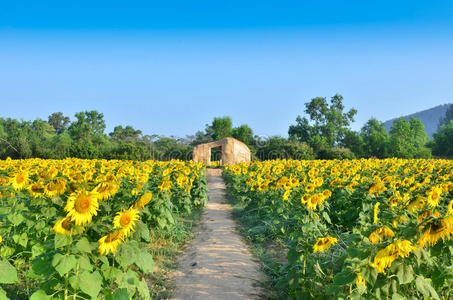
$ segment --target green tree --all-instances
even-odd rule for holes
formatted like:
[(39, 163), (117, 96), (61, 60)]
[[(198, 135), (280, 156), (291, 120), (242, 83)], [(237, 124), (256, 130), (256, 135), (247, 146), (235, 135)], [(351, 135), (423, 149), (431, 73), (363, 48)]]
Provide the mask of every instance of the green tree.
[(131, 125), (130, 127), (129, 125), (125, 127), (121, 126), (117, 126), (115, 127), (113, 132), (109, 134), (111, 138), (112, 139), (118, 141), (139, 141), (142, 134), (142, 130), (135, 130)]
[(442, 125), (439, 131), (433, 135), (432, 148), (433, 154), (440, 157), (446, 157), (453, 158), (453, 120), (448, 124)]
[(432, 156), (429, 150), (426, 146), (429, 139), (424, 129), (423, 123), (418, 119), (412, 117), (408, 122), (402, 117), (394, 121), (390, 131), (390, 147), (389, 147), (391, 156), (402, 158), (427, 157)]
[(384, 158), (388, 156), (389, 136), (385, 127), (383, 123), (374, 118), (369, 119), (361, 129), (361, 135), (363, 142), (363, 153), (365, 157), (369, 157)]
[(253, 131), (248, 125), (244, 124), (240, 126), (233, 128), (231, 134), (232, 137), (237, 139), (250, 146), (254, 143)]
[(291, 139), (295, 139), (301, 142), (310, 142), (310, 139), (317, 135), (322, 137), (331, 147), (341, 142), (348, 130), (349, 125), (354, 121), (354, 117), (358, 111), (353, 108), (344, 113), (343, 97), (337, 94), (330, 98), (330, 104), (325, 97), (318, 97), (314, 98), (309, 102), (305, 104), (305, 112), (309, 118), (297, 116), (296, 125), (291, 125), (289, 128), (288, 133)]
[[(363, 157), (364, 155), (364, 145), (362, 136), (358, 133), (354, 131), (348, 129), (345, 133), (344, 137), (340, 144), (344, 148), (340, 149), (345, 153), (348, 151), (344, 149), (348, 149), (354, 153), (355, 157)], [(340, 151), (337, 148), (337, 152)]]
[(75, 116), (77, 120), (74, 122), (72, 122), (68, 129), (71, 135), (74, 139), (78, 139), (95, 135), (103, 134), (106, 127), (103, 114), (93, 110), (89, 111), (80, 112), (76, 113)]
[(441, 119), (439, 125), (439, 129), (440, 129), (442, 125), (449, 125), (450, 123), (453, 119), (453, 103), (452, 105), (451, 103), (447, 109), (445, 116), (442, 118)]
[(292, 159), (313, 159), (315, 156), (312, 148), (306, 143), (302, 143), (297, 141), (285, 139), (284, 137), (278, 136), (273, 136), (264, 140), (260, 140), (256, 143), (258, 144), (256, 154), (259, 159), (264, 160), (275, 159), (279, 158)]
[(231, 137), (232, 133), (232, 121), (230, 117), (228, 116), (224, 116), (226, 117), (215, 117), (213, 121), (211, 126), (213, 131), (213, 136), (214, 140), (218, 140), (222, 139), (226, 137)]
[(70, 123), (70, 118), (66, 116), (64, 116), (62, 112), (56, 112), (49, 115), (48, 119), (48, 123), (54, 128), (57, 134), (59, 134), (63, 132), (67, 127)]

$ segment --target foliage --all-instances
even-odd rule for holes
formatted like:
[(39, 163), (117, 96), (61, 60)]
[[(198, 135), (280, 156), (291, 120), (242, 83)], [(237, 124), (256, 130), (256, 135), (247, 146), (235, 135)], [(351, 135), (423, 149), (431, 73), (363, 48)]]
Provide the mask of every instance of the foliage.
[(301, 143), (296, 141), (290, 141), (282, 137), (278, 136), (273, 136), (265, 140), (261, 140), (257, 142), (257, 150), (256, 155), (260, 160), (264, 160), (280, 158), (308, 159), (313, 159), (314, 157), (313, 149), (305, 143)]
[(389, 151), (391, 156), (402, 158), (430, 157), (430, 153), (426, 146), (429, 141), (429, 139), (424, 129), (423, 123), (419, 119), (411, 118), (408, 122), (402, 117), (394, 121), (390, 131), (390, 142)]
[(387, 132), (383, 123), (374, 118), (369, 119), (361, 129), (361, 134), (363, 145), (364, 156), (367, 157), (383, 158), (388, 157), (389, 137)]
[(341, 142), (345, 135), (351, 122), (353, 123), (357, 110), (351, 109), (347, 112), (343, 112), (344, 108), (342, 95), (337, 94), (330, 98), (330, 105), (324, 97), (318, 97), (314, 98), (309, 102), (305, 104), (305, 112), (308, 116), (310, 120), (305, 117), (298, 116), (296, 120), (296, 125), (291, 125), (288, 132), (289, 136), (301, 142), (310, 142), (310, 138), (317, 135), (324, 137), (328, 145), (332, 146)]
[(444, 117), (440, 120), (438, 128), (440, 130), (442, 126), (442, 125), (446, 125), (450, 124), (450, 123), (453, 119), (453, 104), (450, 104), (449, 107), (448, 107)]
[(61, 160), (44, 160), (40, 159), (14, 160), (0, 161), (0, 274), (0, 294), (3, 299), (12, 295), (34, 299), (86, 299), (93, 298), (115, 299), (119, 297), (149, 299), (151, 294), (147, 280), (154, 269), (152, 254), (147, 251), (150, 240), (150, 229), (172, 230), (177, 218), (205, 205), (207, 199), (204, 169), (201, 163), (175, 161), (164, 162), (152, 161), (141, 162), (134, 161), (65, 159)]
[(432, 147), (433, 154), (439, 156), (449, 157), (453, 157), (453, 119), (449, 124), (443, 125), (438, 132), (434, 134), (433, 138)]
[(256, 220), (254, 226), (246, 228), (248, 237), (264, 244), (281, 243), (287, 250), (287, 260), (266, 265), (274, 275), (274, 285), (281, 293), (277, 298), (314, 299), (451, 299), (453, 295), (453, 270), (452, 266), (453, 248), (453, 162), (446, 160), (394, 159), (328, 160), (297, 161), (293, 160), (276, 160), (228, 166), (224, 172), (229, 194), (243, 208), (241, 217)]

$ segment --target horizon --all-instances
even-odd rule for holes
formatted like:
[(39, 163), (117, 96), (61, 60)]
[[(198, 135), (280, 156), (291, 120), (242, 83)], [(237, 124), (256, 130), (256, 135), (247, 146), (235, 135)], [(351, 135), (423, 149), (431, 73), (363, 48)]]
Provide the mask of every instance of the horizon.
[(171, 4), (135, 1), (126, 6), (116, 2), (96, 2), (61, 3), (49, 0), (44, 5), (31, 2), (0, 4), (0, 96), (2, 106), (0, 117), (30, 120), (38, 118), (45, 120), (51, 113), (60, 111), (73, 120), (75, 111), (96, 110), (104, 114), (108, 133), (117, 125), (130, 125), (146, 134), (171, 135), (183, 138), (205, 128), (214, 117), (231, 116), (234, 126), (248, 124), (257, 136), (287, 135), (288, 128), (304, 110), (304, 104), (316, 96), (329, 98), (337, 93), (343, 95), (345, 109), (356, 108), (358, 113), (351, 128), (358, 131), (371, 116), (383, 122), (444, 104), (453, 102), (453, 40), (449, 37), (453, 26), (453, 3), (446, 1), (427, 3), (420, 1), (365, 3), (356, 1), (345, 4), (332, 0), (322, 4), (292, 1), (263, 3), (252, 1), (246, 4), (236, 1), (214, 3), (203, 1), (188, 3), (176, 1)]

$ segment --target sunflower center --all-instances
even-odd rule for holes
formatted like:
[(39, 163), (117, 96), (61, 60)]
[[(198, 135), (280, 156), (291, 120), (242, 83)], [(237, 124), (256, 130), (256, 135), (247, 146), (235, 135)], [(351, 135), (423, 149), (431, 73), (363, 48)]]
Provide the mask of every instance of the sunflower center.
[(67, 230), (70, 228), (70, 221), (68, 220), (64, 220), (61, 225), (62, 225), (63, 228)]
[(20, 184), (24, 181), (25, 178), (23, 174), (19, 174), (16, 179), (16, 181), (19, 185)]
[(79, 195), (75, 202), (74, 206), (76, 211), (79, 213), (86, 213), (88, 212), (91, 205), (91, 199), (86, 195), (82, 195)]
[(120, 220), (120, 224), (122, 227), (126, 227), (128, 224), (129, 226), (129, 224), (131, 220), (130, 216), (127, 214), (126, 214), (122, 216)]
[(110, 243), (115, 241), (121, 238), (121, 234), (118, 230), (118, 232), (109, 233), (106, 238), (105, 241), (105, 242)]

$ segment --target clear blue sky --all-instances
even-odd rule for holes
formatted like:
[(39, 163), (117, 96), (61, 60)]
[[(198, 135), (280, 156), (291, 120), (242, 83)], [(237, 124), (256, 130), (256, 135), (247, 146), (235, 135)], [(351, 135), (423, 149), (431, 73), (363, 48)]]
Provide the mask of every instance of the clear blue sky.
[(216, 116), (231, 115), (235, 126), (246, 122), (259, 135), (287, 134), (288, 127), (304, 109), (304, 103), (317, 96), (329, 97), (336, 93), (342, 94), (347, 108), (354, 107), (359, 110), (353, 129), (359, 129), (372, 115), (382, 121), (453, 101), (453, 1), (264, 1), (108, 1), (26, 1), (2, 0), (0, 7), (0, 116), (30, 120), (39, 117), (45, 119), (51, 112), (60, 111), (73, 118), (76, 111), (95, 109), (104, 113), (108, 132), (116, 125), (132, 125), (145, 133), (184, 136), (200, 130)]

